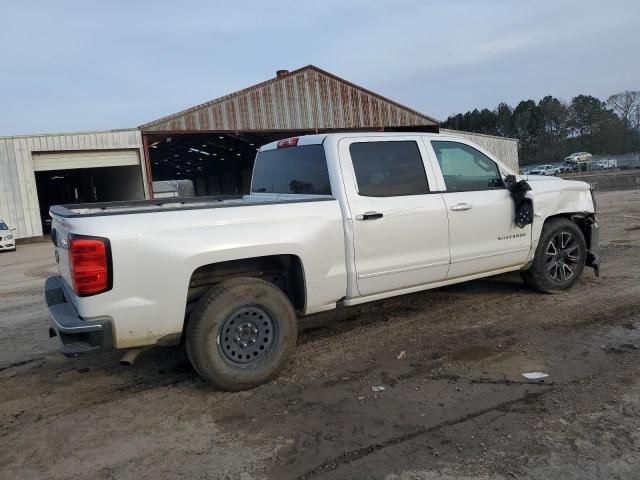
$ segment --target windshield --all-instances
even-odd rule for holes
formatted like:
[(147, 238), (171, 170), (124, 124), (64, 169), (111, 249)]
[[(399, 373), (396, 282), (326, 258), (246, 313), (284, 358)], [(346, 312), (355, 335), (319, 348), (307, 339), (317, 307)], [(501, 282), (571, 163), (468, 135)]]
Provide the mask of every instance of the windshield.
[(260, 152), (256, 158), (252, 181), (252, 193), (302, 194), (317, 195), (331, 195), (331, 189), (323, 145), (306, 145), (302, 146), (282, 148)]
[(8, 228), (6, 224), (2, 221), (0, 219), (0, 230), (8, 230)]

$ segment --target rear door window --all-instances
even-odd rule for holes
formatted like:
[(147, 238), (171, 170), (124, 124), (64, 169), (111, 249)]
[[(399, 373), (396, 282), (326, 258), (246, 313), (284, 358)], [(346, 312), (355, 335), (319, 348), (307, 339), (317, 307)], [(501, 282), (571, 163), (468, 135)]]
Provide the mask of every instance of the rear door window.
[(428, 184), (423, 162), (417, 143), (413, 141), (381, 141), (379, 142), (360, 142), (352, 143), (349, 148), (353, 166), (356, 177), (359, 196), (386, 197), (424, 194), (429, 192)]
[(256, 158), (252, 181), (252, 193), (258, 193), (328, 195), (332, 194), (323, 145), (305, 145), (301, 146), (281, 148), (260, 152)]

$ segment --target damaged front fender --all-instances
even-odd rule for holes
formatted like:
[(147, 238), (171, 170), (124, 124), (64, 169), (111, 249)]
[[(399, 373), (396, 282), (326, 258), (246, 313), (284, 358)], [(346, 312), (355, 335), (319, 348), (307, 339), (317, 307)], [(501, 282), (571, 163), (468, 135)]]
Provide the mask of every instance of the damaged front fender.
[(548, 219), (559, 216), (570, 218), (579, 225), (584, 235), (587, 246), (587, 252), (585, 265), (593, 268), (595, 274), (599, 275), (600, 258), (598, 252), (599, 228), (596, 215), (596, 203), (593, 190), (587, 182), (565, 180), (553, 177), (527, 178), (532, 190), (526, 196), (533, 199), (534, 217), (532, 228), (532, 246), (529, 256), (529, 262), (524, 268), (528, 268), (533, 260), (544, 225)]

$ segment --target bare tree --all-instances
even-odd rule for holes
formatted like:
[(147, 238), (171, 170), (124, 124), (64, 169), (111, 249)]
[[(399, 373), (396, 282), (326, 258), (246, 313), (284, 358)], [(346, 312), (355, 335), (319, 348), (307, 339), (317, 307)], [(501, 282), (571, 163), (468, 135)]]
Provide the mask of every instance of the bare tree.
[(638, 113), (640, 110), (640, 91), (632, 91), (626, 90), (626, 91), (615, 94), (609, 97), (607, 101), (608, 106), (623, 120), (625, 126), (633, 128), (639, 128), (639, 120)]

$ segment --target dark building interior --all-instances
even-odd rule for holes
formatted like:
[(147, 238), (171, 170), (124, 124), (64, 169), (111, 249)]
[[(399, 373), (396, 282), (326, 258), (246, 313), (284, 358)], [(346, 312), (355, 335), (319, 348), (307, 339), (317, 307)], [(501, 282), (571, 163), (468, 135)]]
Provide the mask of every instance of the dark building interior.
[(245, 194), (249, 192), (251, 174), (257, 150), (260, 146), (288, 136), (286, 132), (268, 133), (202, 133), (151, 135), (147, 137), (150, 165), (153, 181), (174, 180), (192, 180), (197, 196)]

